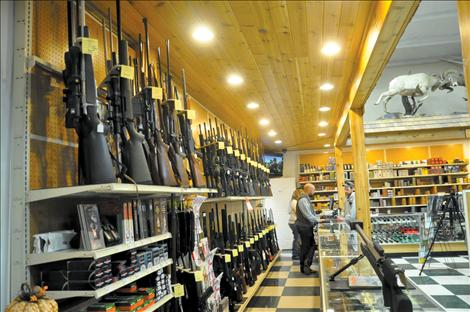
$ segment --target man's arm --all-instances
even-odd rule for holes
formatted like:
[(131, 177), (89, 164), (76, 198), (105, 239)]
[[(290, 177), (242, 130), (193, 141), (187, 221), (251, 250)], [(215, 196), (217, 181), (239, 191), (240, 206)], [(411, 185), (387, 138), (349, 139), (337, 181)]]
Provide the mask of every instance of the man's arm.
[(301, 198), (298, 202), (298, 207), (305, 218), (313, 225), (314, 225), (320, 222), (320, 219), (313, 213), (313, 209), (311, 208), (311, 204), (308, 199), (304, 197), (305, 198)]

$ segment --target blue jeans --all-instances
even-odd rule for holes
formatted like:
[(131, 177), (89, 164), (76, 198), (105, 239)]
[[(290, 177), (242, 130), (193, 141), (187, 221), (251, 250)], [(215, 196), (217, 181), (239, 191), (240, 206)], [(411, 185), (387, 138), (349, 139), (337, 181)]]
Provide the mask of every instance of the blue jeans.
[(300, 253), (300, 235), (296, 226), (294, 225), (296, 224), (290, 224), (289, 222), (289, 227), (291, 228), (293, 236), (292, 249), (292, 257), (297, 258), (299, 257)]

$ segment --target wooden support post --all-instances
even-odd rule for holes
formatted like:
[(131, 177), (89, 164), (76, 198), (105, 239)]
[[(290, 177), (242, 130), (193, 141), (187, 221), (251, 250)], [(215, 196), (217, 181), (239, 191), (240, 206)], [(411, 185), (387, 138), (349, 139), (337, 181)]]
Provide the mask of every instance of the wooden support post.
[[(460, 33), (461, 38), (462, 54), (464, 74), (466, 83), (467, 89), (468, 98), (470, 99), (470, 39), (470, 2), (461, 0), (457, 2), (458, 14)], [(468, 111), (470, 112), (470, 100), (467, 103), (468, 107)]]
[(340, 208), (344, 208), (345, 198), (345, 194), (344, 187), (343, 187), (345, 179), (344, 178), (343, 156), (342, 149), (339, 147), (335, 147), (336, 172), (337, 187), (338, 193), (338, 204)]
[(352, 143), (352, 147), (354, 171), (355, 195), (357, 214), (357, 219), (363, 221), (364, 227), (364, 231), (369, 237), (371, 234), (370, 213), (369, 190), (369, 185), (368, 168), (366, 156), (365, 139), (363, 121), (363, 109), (351, 109), (349, 113), (349, 120)]

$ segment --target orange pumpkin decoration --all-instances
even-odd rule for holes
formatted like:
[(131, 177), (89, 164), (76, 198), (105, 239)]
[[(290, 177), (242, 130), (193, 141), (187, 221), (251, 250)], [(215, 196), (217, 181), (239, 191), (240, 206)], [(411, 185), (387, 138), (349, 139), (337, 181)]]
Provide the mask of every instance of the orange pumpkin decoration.
[(15, 298), (8, 306), (5, 311), (8, 312), (58, 312), (58, 305), (56, 301), (45, 296), (46, 294), (47, 286), (44, 287), (34, 286), (32, 292), (30, 287), (24, 282), (21, 287), (20, 295)]

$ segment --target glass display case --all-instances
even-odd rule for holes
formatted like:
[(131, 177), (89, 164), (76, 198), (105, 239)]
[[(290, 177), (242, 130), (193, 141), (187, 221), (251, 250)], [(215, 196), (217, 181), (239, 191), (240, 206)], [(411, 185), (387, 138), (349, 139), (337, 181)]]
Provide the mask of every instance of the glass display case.
[[(330, 282), (329, 277), (352, 259), (361, 254), (360, 241), (360, 237), (355, 231), (351, 231), (346, 223), (321, 223), (318, 230), (318, 240), (321, 286), (322, 311), (332, 312), (335, 311), (388, 311), (384, 304), (380, 281), (366, 258), (362, 259), (356, 264), (350, 267), (335, 278), (335, 281)], [(407, 289), (404, 291), (412, 301), (413, 311), (443, 311), (433, 303), (419, 290), (407, 285)]]

